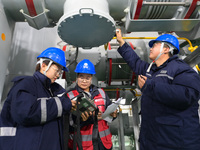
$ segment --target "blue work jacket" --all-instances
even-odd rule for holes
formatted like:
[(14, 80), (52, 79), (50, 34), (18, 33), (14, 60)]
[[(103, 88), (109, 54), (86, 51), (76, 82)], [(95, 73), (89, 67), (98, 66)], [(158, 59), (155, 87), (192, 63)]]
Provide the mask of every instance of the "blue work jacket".
[(133, 71), (138, 75), (143, 75), (147, 77), (147, 79), (144, 85), (141, 90), (142, 91), (141, 104), (141, 126), (139, 142), (140, 142), (140, 150), (200, 150), (200, 130), (199, 117), (198, 110), (199, 106), (198, 102), (200, 98), (200, 78), (198, 74), (182, 60), (181, 60), (175, 55), (170, 58), (160, 66), (158, 67), (154, 63), (148, 73), (147, 69), (150, 64), (142, 60), (141, 60), (131, 47), (126, 43), (123, 46), (118, 48), (118, 51)]
[(35, 72), (33, 76), (25, 76), (17, 77), (13, 80), (14, 84), (9, 93), (2, 109), (0, 116), (0, 150), (63, 150), (63, 146), (62, 127), (63, 129), (62, 118), (63, 114), (69, 113), (72, 105), (70, 99), (65, 95), (66, 91), (59, 84), (55, 83), (51, 84), (51, 80), (44, 75), (39, 72)]

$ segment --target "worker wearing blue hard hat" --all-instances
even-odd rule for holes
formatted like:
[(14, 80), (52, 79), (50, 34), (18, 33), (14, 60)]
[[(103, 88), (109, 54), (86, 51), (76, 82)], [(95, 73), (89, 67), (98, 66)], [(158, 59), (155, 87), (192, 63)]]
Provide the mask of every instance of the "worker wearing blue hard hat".
[(77, 64), (75, 71), (77, 73), (93, 74), (91, 75), (96, 74), (94, 65), (93, 65), (91, 61), (87, 59), (85, 59), (81, 61)]
[(154, 43), (159, 42), (165, 42), (170, 48), (170, 50), (168, 50), (173, 52), (173, 54), (178, 54), (180, 50), (179, 47), (179, 43), (178, 39), (174, 36), (169, 34), (164, 34), (160, 36), (154, 40), (152, 40), (149, 42), (149, 46), (152, 47)]
[(48, 48), (41, 53), (37, 58), (48, 59), (52, 61), (50, 62), (53, 62), (61, 66), (62, 66), (62, 70), (67, 71), (68, 71), (67, 67), (66, 66), (66, 61), (64, 51), (63, 51), (60, 49), (55, 47), (52, 47)]
[[(76, 67), (75, 71), (77, 74), (76, 86), (68, 91), (68, 95), (72, 101), (72, 106), (74, 103), (74, 97), (76, 97), (82, 94), (89, 98), (93, 100), (93, 103), (99, 108), (94, 112), (89, 112), (89, 113), (86, 111), (80, 114), (81, 119), (77, 124), (77, 117), (74, 115), (71, 116), (73, 121), (70, 123), (72, 123), (70, 127), (70, 135), (68, 144), (70, 149), (76, 149), (77, 144), (80, 150), (81, 149), (86, 150), (91, 149), (95, 149), (108, 150), (112, 149), (112, 142), (111, 138), (112, 136), (108, 126), (107, 121), (103, 120), (102, 118), (102, 114), (111, 103), (111, 101), (107, 95), (104, 91), (104, 90), (92, 84), (92, 79), (94, 74), (96, 74), (95, 69), (95, 67), (91, 61), (87, 59), (84, 59), (78, 63)], [(113, 118), (117, 118), (117, 110), (114, 111), (114, 112), (110, 114)], [(80, 129), (80, 133), (82, 136), (78, 136), (78, 126)], [(74, 132), (77, 131), (76, 135)], [(81, 140), (76, 140), (79, 139)]]
[(64, 52), (60, 49), (55, 47), (50, 47), (43, 51), (37, 58), (36, 70), (33, 76), (20, 76), (13, 79), (14, 84), (10, 91), (4, 104), (0, 116), (0, 149), (3, 150), (27, 150), (29, 149), (42, 150), (46, 149), (51, 150), (63, 150), (63, 116), (69, 113), (72, 106), (71, 101), (66, 94), (66, 90), (54, 81), (61, 76), (63, 71), (67, 71), (66, 64), (65, 56)]
[(177, 55), (180, 51), (178, 38), (170, 34), (164, 34), (149, 42), (150, 49), (149, 58), (153, 61), (150, 63), (143, 61), (122, 38), (122, 34), (120, 28), (116, 32), (117, 40), (121, 46), (117, 50), (130, 67), (138, 76), (138, 85), (140, 88), (142, 93), (141, 100), (141, 124), (139, 141), (140, 145), (140, 150), (179, 150), (177, 149), (186, 150), (200, 150), (200, 127), (198, 111), (199, 107), (198, 102), (200, 98), (200, 78), (196, 71), (194, 70), (182, 60)]

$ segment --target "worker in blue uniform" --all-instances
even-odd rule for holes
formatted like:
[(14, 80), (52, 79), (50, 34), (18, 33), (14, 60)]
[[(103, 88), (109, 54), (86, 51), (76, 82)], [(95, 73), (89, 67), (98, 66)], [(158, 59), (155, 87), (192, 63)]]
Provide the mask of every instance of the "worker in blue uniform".
[(4, 104), (0, 116), (0, 150), (63, 150), (63, 141), (62, 132), (63, 125), (62, 120), (62, 116), (70, 112), (72, 106), (71, 101), (66, 94), (66, 90), (54, 81), (61, 76), (63, 71), (67, 71), (66, 65), (66, 61), (64, 52), (60, 49), (55, 47), (50, 47), (45, 50), (37, 57), (37, 61), (36, 70), (33, 76), (20, 76), (13, 79), (14, 84), (10, 91)]
[(130, 67), (138, 76), (138, 84), (142, 91), (141, 104), (141, 127), (139, 140), (140, 144), (140, 150), (200, 150), (200, 128), (198, 110), (199, 106), (198, 102), (200, 98), (200, 78), (197, 72), (196, 72), (187, 64), (176, 55), (180, 52), (178, 39), (174, 36), (169, 34), (164, 34), (149, 42), (150, 50), (149, 58), (153, 61), (150, 64), (140, 59), (134, 51), (122, 38), (121, 30), (117, 28), (116, 33), (117, 40), (121, 46), (117, 50)]

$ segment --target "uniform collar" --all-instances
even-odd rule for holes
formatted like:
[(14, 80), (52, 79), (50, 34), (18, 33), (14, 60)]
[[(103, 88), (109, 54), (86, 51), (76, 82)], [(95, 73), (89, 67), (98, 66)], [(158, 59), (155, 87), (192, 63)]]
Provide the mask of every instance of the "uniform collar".
[[(90, 90), (90, 94), (93, 96), (95, 96), (99, 94), (98, 87), (97, 87), (92, 84), (91, 84), (89, 88)], [(76, 90), (80, 93), (83, 93), (85, 91), (82, 89), (76, 84), (76, 88), (75, 86)]]
[(34, 76), (41, 81), (43, 85), (49, 89), (51, 84), (51, 80), (46, 76), (40, 72), (38, 71), (36, 71), (33, 76)]
[(158, 70), (164, 67), (170, 62), (173, 60), (178, 59), (178, 56), (177, 55), (173, 55), (173, 56), (166, 60), (163, 64), (158, 67), (157, 68), (156, 64), (153, 64), (152, 66), (152, 70), (155, 70), (153, 71)]

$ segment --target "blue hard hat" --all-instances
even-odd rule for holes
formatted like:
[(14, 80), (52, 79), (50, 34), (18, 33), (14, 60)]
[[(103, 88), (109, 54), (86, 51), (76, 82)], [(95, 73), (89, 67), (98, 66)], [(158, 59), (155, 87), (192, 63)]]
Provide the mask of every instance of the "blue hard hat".
[(174, 36), (170, 34), (164, 34), (160, 36), (154, 40), (152, 40), (149, 42), (149, 46), (152, 47), (155, 42), (160, 42), (158, 41), (163, 42), (164, 42), (168, 43), (173, 46), (174, 50), (175, 48), (174, 53), (174, 54), (178, 54), (180, 50), (179, 47), (179, 43), (178, 39)]
[(92, 74), (96, 74), (95, 69), (95, 67), (91, 61), (87, 59), (85, 59), (81, 61), (77, 64), (75, 71), (77, 73), (81, 73)]
[(62, 66), (63, 66), (63, 70), (66, 71), (68, 71), (68, 68), (66, 66), (66, 61), (64, 51), (61, 50), (61, 49), (54, 47), (50, 47), (48, 48), (41, 53), (37, 58), (45, 58), (50, 59), (54, 62)]

